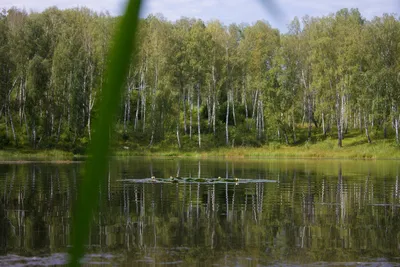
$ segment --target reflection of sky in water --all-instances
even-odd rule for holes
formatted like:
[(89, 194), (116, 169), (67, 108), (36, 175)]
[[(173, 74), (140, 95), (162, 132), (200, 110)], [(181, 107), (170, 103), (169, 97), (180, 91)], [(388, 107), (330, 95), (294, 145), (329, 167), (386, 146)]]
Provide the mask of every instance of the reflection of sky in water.
[[(221, 160), (151, 160), (137, 157), (136, 159), (115, 161), (109, 164), (110, 172), (106, 184), (99, 189), (100, 206), (92, 220), (92, 227), (87, 247), (89, 263), (109, 262), (132, 266), (161, 264), (179, 265), (198, 264), (228, 266), (283, 265), (309, 264), (323, 266), (325, 262), (348, 265), (357, 262), (375, 267), (380, 262), (397, 262), (400, 228), (398, 224), (400, 203), (398, 174), (400, 165), (394, 161), (367, 161), (250, 160), (225, 161)], [(0, 164), (0, 254), (0, 265), (23, 266), (27, 263), (41, 265), (50, 262), (55, 265), (64, 262), (69, 243), (71, 204), (76, 197), (76, 189), (80, 179), (80, 164), (22, 164), (18, 165)], [(139, 180), (153, 175), (164, 182), (143, 183)], [(219, 176), (230, 179), (237, 177), (240, 182), (208, 181)], [(183, 179), (176, 183), (169, 182), (169, 176), (178, 176)], [(276, 182), (265, 182), (266, 178)]]

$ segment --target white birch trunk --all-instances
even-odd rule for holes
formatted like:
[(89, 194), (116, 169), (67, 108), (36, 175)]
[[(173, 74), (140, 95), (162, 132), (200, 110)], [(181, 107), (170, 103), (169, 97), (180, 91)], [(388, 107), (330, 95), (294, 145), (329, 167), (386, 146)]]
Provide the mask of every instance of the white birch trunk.
[(201, 147), (201, 131), (200, 114), (200, 85), (197, 85), (197, 92), (198, 90), (197, 99), (197, 111), (198, 127), (198, 143), (200, 149)]
[(226, 144), (228, 147), (229, 143), (229, 126), (228, 128), (229, 124), (229, 106), (230, 100), (229, 102), (230, 95), (228, 90), (227, 95), (227, 101), (226, 118), (226, 134), (225, 132), (226, 138)]

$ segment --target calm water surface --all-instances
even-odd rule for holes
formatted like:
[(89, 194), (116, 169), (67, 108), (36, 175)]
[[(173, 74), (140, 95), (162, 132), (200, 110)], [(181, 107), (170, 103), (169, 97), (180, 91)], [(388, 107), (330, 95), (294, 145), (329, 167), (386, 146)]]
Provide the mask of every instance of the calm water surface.
[[(296, 266), (300, 265), (319, 266), (400, 266), (400, 194), (399, 185), (400, 163), (396, 161), (285, 160), (200, 160), (131, 158), (110, 161), (107, 183), (99, 188), (100, 203), (93, 217), (90, 238), (87, 245), (88, 254), (84, 261), (89, 266), (160, 266)], [(65, 264), (70, 241), (72, 203), (77, 198), (77, 189), (81, 179), (82, 163), (61, 164), (30, 163), (26, 164), (0, 164), (0, 266), (23, 266), (60, 265)], [(153, 175), (159, 179), (173, 176), (199, 178), (238, 177), (240, 182), (226, 182), (209, 183), (197, 180), (176, 183), (142, 182)]]

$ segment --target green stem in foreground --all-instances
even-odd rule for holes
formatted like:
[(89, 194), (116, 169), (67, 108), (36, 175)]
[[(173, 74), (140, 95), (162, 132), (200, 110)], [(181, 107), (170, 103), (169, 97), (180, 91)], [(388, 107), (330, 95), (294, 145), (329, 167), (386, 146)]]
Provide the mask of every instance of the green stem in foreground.
[(114, 115), (117, 113), (124, 83), (128, 73), (131, 55), (134, 50), (141, 0), (130, 0), (124, 15), (115, 36), (115, 40), (110, 51), (108, 69), (108, 77), (107, 82), (102, 89), (102, 95), (97, 118), (94, 123), (92, 140), (89, 149), (89, 155), (85, 167), (85, 175), (79, 187), (78, 198), (74, 207), (72, 230), (72, 247), (70, 251), (70, 266), (79, 266), (79, 260), (84, 256), (84, 246), (88, 239), (90, 224), (94, 208), (98, 206), (98, 193), (99, 187), (106, 178), (107, 165), (108, 157), (110, 153), (109, 148), (110, 140), (109, 131), (113, 124)]

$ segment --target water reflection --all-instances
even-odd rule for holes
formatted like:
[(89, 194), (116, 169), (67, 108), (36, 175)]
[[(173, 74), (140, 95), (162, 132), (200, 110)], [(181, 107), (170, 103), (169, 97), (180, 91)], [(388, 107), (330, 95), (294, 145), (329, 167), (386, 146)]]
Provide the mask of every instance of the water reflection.
[[(139, 158), (128, 160), (117, 160), (110, 162), (107, 183), (99, 189), (100, 204), (94, 217), (87, 247), (89, 257), (85, 260), (90, 263), (109, 262), (130, 266), (144, 266), (157, 264), (242, 266), (294, 264), (352, 263), (361, 262), (399, 262), (400, 237), (399, 228), (399, 164), (395, 162), (279, 161), (155, 160)], [(0, 254), (0, 265), (9, 265), (14, 262), (29, 261), (30, 257), (58, 264), (64, 260), (69, 243), (72, 204), (76, 197), (76, 189), (80, 181), (81, 164), (8, 164), (0, 166)], [(134, 183), (129, 180), (154, 176), (159, 177), (175, 176), (182, 177), (208, 178), (221, 176), (228, 178), (277, 180), (275, 183), (204, 183), (200, 182), (182, 183)]]

